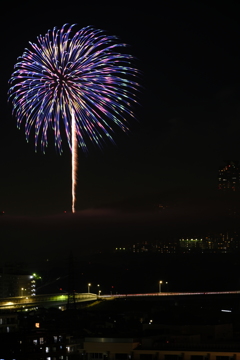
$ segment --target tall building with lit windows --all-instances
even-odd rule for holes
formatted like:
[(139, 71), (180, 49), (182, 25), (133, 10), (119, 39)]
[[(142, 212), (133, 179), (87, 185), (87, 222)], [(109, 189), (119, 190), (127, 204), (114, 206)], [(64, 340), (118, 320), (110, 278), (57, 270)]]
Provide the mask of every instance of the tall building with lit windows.
[(231, 192), (240, 190), (240, 171), (239, 162), (237, 161), (226, 161), (224, 166), (219, 169), (218, 185), (218, 189), (222, 191), (226, 191)]
[(0, 298), (8, 297), (25, 296), (35, 296), (36, 294), (36, 281), (33, 275), (24, 275), (12, 274), (0, 273)]

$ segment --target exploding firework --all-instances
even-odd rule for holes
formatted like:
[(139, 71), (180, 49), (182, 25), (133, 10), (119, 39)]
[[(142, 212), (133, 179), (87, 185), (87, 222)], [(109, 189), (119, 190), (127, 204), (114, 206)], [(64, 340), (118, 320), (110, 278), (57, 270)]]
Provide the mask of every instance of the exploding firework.
[(49, 30), (44, 37), (39, 35), (37, 43), (30, 43), (32, 50), (26, 49), (15, 66), (14, 71), (10, 79), (9, 97), (13, 104), (13, 113), (16, 117), (18, 129), (25, 122), (25, 135), (28, 142), (32, 128), (35, 135), (35, 152), (39, 145), (44, 153), (48, 145), (48, 138), (49, 128), (54, 132), (55, 146), (59, 153), (62, 153), (62, 137), (64, 132), (72, 155), (72, 212), (75, 212), (75, 197), (77, 158), (77, 145), (84, 151), (87, 151), (87, 145), (90, 140), (101, 148), (106, 138), (113, 142), (114, 125), (125, 131), (128, 131), (127, 118), (134, 115), (132, 111), (132, 104), (138, 101), (135, 98), (140, 85), (135, 81), (139, 71), (132, 65), (134, 59), (131, 55), (122, 53), (122, 49), (127, 44), (120, 43), (115, 36), (106, 35), (103, 31), (92, 27), (86, 27), (78, 31), (73, 32), (73, 26), (64, 25), (61, 29)]

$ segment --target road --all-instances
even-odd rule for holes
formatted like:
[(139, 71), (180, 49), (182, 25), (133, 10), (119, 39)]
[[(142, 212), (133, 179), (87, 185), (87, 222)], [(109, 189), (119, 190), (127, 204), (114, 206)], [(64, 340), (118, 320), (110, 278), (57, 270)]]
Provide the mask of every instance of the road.
[[(48, 295), (38, 295), (30, 297), (12, 297), (0, 299), (0, 310), (13, 309), (26, 309), (40, 307), (52, 307), (56, 306), (61, 307), (66, 307), (68, 300), (68, 294), (50, 294)], [(98, 296), (97, 294), (89, 293), (75, 293), (75, 303), (83, 302), (94, 301), (98, 299), (106, 299), (108, 300), (112, 299), (142, 297), (150, 297), (159, 298), (163, 297), (196, 296), (221, 295), (233, 295), (240, 294), (240, 291), (227, 291), (223, 292), (169, 292), (137, 294), (114, 294), (104, 295)]]
[(240, 294), (240, 291), (226, 291), (222, 292), (163, 292), (139, 294), (120, 294), (102, 295), (99, 297), (103, 298), (107, 298), (114, 297), (112, 298), (132, 297), (152, 297), (152, 296), (156, 297), (169, 296), (173, 297), (178, 296), (184, 296), (209, 295), (213, 295)]
[[(43, 307), (66, 306), (68, 299), (68, 294), (49, 294), (47, 295), (39, 295), (26, 297), (22, 296), (18, 297), (12, 297), (0, 299), (0, 309), (10, 309), (8, 310), (17, 309)], [(97, 295), (90, 293), (75, 293), (75, 302), (82, 302), (93, 301), (97, 299)]]

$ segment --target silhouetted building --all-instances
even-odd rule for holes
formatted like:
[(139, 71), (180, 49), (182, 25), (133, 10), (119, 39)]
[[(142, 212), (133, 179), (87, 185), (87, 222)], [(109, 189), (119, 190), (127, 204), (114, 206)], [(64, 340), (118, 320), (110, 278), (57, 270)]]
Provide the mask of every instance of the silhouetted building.
[(1, 273), (0, 276), (0, 297), (3, 298), (7, 297), (26, 296), (32, 296), (36, 295), (35, 282), (36, 282), (33, 275), (23, 275), (15, 274)]
[(220, 168), (219, 170), (218, 185), (218, 189), (224, 191), (238, 191), (240, 188), (240, 173), (239, 162), (237, 161), (226, 161), (226, 162), (225, 166)]
[(156, 240), (154, 241), (144, 241), (133, 244), (126, 247), (117, 247), (115, 248), (115, 252), (122, 253), (126, 252), (135, 253), (177, 253), (178, 251), (178, 240), (169, 238), (171, 239)]
[(203, 239), (195, 238), (180, 238), (179, 241), (180, 249), (190, 250), (197, 249), (203, 249)]
[(14, 332), (18, 330), (18, 316), (17, 312), (3, 312), (1, 313), (0, 314), (0, 334), (3, 333), (5, 333)]

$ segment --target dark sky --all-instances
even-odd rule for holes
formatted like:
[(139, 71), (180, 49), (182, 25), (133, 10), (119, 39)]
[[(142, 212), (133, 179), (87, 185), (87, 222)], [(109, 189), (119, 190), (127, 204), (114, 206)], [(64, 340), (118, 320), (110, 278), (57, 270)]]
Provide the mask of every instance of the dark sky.
[[(16, 120), (11, 114), (11, 104), (7, 103), (8, 82), (18, 57), (28, 45), (28, 41), (35, 42), (38, 35), (44, 34), (55, 26), (60, 27), (65, 23), (77, 23), (79, 28), (90, 25), (106, 30), (130, 45), (129, 51), (138, 58), (138, 65), (143, 74), (141, 81), (144, 89), (139, 99), (140, 107), (135, 109), (139, 122), (132, 122), (130, 135), (117, 133), (115, 139), (117, 146), (107, 144), (103, 152), (91, 147), (88, 157), (79, 152), (79, 163), (76, 207), (79, 213), (74, 219), (66, 220), (66, 230), (70, 221), (74, 234), (81, 231), (77, 224), (86, 224), (85, 215), (97, 211), (108, 214), (111, 209), (119, 209), (126, 225), (129, 229), (126, 212), (141, 213), (140, 223), (144, 220), (143, 212), (156, 210), (160, 202), (166, 204), (173, 209), (171, 219), (163, 223), (181, 222), (179, 215), (183, 216), (195, 211), (198, 219), (212, 208), (217, 187), (217, 171), (225, 159), (239, 159), (240, 107), (240, 27), (238, 17), (239, 12), (238, 1), (229, 1), (223, 5), (219, 2), (178, 0), (143, 3), (136, 1), (109, 2), (105, 1), (68, 1), (65, 5), (49, 0), (36, 3), (31, 1), (11, 2), (2, 5), (1, 18), (1, 80), (0, 163), (1, 167), (0, 188), (0, 208), (6, 213), (0, 220), (3, 241), (15, 243), (21, 231), (23, 245), (22, 252), (36, 234), (39, 226), (47, 234), (51, 227), (51, 237), (58, 241), (59, 234), (54, 237), (54, 230), (64, 223), (63, 212), (71, 210), (71, 180), (70, 151), (66, 146), (61, 157), (51, 146), (45, 155), (34, 152), (33, 142), (26, 143), (23, 129), (17, 131)], [(108, 227), (108, 215), (98, 215)], [(89, 227), (97, 227), (89, 221)], [(104, 243), (102, 233), (98, 235)], [(131, 228), (136, 229), (136, 221)]]

